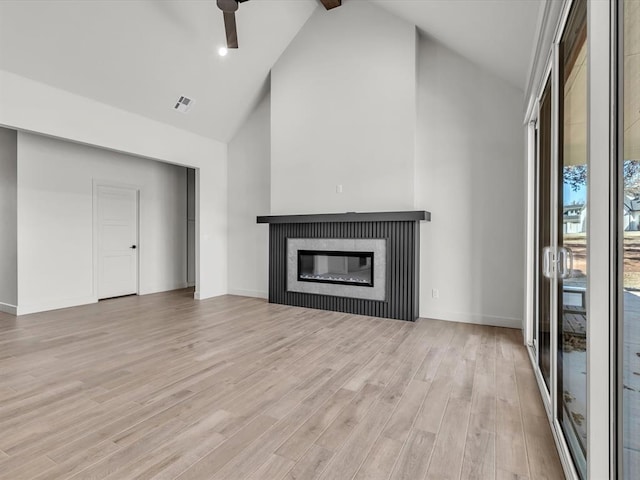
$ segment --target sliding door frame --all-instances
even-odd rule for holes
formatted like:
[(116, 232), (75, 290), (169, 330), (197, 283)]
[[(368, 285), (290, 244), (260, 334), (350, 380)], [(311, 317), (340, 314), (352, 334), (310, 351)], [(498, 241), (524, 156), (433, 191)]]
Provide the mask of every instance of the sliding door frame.
[(614, 186), (617, 163), (612, 155), (613, 138), (611, 109), (613, 101), (612, 76), (612, 2), (588, 2), (588, 122), (589, 190), (588, 196), (590, 244), (588, 253), (589, 269), (589, 295), (587, 301), (589, 315), (587, 325), (587, 399), (588, 426), (587, 433), (588, 457), (588, 475), (590, 479), (609, 478), (615, 463), (611, 454), (612, 441), (611, 424), (616, 419), (612, 414), (611, 392), (612, 351), (612, 328), (616, 306), (615, 256), (617, 232), (614, 228), (617, 212), (616, 191)]
[[(615, 478), (617, 453), (614, 439), (618, 439), (619, 434), (612, 425), (618, 418), (611, 408), (619, 402), (614, 393), (618, 387), (617, 377), (611, 373), (616, 364), (613, 353), (619, 351), (619, 339), (614, 333), (614, 322), (618, 299), (616, 275), (620, 274), (616, 266), (618, 194), (616, 177), (618, 168), (614, 138), (613, 112), (616, 104), (612, 87), (618, 80), (614, 75), (616, 36), (614, 17), (616, 0), (603, 2), (587, 2), (588, 95), (587, 104), (588, 120), (587, 146), (588, 162), (588, 223), (589, 241), (587, 249), (588, 266), (587, 329), (587, 477), (591, 479)], [(551, 425), (556, 444), (567, 479), (579, 479), (558, 418), (557, 389), (558, 301), (557, 279), (553, 281), (551, 308), (556, 316), (551, 329), (551, 382), (549, 396), (537, 365), (537, 352), (532, 342), (535, 323), (537, 295), (528, 291), (525, 337), (529, 353)], [(534, 104), (538, 104), (550, 73), (552, 82), (552, 167), (553, 185), (559, 185), (559, 98), (560, 92), (559, 45), (574, 0), (565, 0), (554, 36), (548, 65), (537, 88)], [(533, 287), (535, 283), (536, 227), (536, 178), (529, 178), (527, 185), (529, 189), (528, 246), (527, 285)], [(532, 142), (532, 122), (538, 122), (538, 107), (533, 107), (526, 118), (529, 130), (528, 138)], [(529, 145), (529, 175), (537, 174), (536, 149)], [(559, 208), (554, 208), (551, 221), (553, 238), (557, 238)], [(553, 203), (557, 207), (558, 198), (554, 198)]]

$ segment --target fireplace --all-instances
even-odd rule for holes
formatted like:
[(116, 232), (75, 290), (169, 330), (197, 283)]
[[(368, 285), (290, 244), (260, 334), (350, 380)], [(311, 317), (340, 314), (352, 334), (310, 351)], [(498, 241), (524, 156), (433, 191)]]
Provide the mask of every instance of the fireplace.
[(317, 250), (298, 250), (298, 256), (297, 269), (298, 281), (326, 283), (370, 287), (374, 287), (374, 252), (321, 251)]
[(414, 321), (418, 315), (419, 241), (419, 221), (430, 221), (430, 213), (423, 211), (379, 212), (332, 214), (265, 216), (257, 218), (258, 223), (269, 223), (269, 302), (274, 303)]
[(328, 238), (290, 237), (286, 239), (287, 260), (284, 266), (286, 273), (286, 290), (291, 292), (349, 298), (384, 301), (386, 299), (387, 241), (383, 238)]

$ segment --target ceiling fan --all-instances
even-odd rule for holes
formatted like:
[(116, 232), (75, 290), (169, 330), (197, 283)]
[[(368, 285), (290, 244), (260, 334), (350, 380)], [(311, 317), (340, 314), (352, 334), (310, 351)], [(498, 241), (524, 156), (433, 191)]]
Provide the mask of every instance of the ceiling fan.
[[(217, 0), (217, 5), (223, 13), (225, 28), (227, 43), (227, 48), (238, 48), (238, 40), (235, 16), (235, 12), (239, 9), (239, 4), (249, 0)], [(320, 0), (327, 10), (340, 6), (343, 0)]]

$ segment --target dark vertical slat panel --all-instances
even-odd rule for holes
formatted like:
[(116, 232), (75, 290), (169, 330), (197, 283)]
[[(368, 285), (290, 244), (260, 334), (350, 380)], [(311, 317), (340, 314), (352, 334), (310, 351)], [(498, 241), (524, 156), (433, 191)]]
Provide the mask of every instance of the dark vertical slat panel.
[(391, 230), (391, 235), (393, 239), (392, 258), (392, 277), (391, 281), (392, 285), (392, 294), (393, 310), (392, 315), (402, 318), (398, 303), (398, 287), (399, 289), (398, 280), (398, 247), (397, 228), (397, 224), (391, 222), (390, 226)]
[(404, 287), (401, 292), (401, 300), (403, 307), (404, 315), (406, 316), (410, 314), (410, 305), (408, 301), (408, 294), (411, 285), (408, 279), (409, 266), (407, 263), (407, 251), (408, 247), (407, 242), (408, 235), (407, 234), (408, 227), (402, 230), (401, 252), (402, 283)]
[(405, 283), (407, 286), (403, 295), (408, 314), (409, 315), (413, 315), (413, 303), (412, 299), (413, 295), (412, 268), (412, 262), (409, 257), (410, 245), (409, 239), (412, 238), (411, 226), (409, 224), (407, 230), (405, 233), (405, 245), (403, 262), (406, 266), (405, 277)]
[[(335, 223), (285, 224), (270, 224), (269, 247), (269, 302), (381, 317), (392, 318), (414, 321), (418, 314), (418, 272), (417, 267), (419, 243), (419, 226), (414, 222), (333, 222)], [(287, 291), (287, 238), (383, 238), (387, 240), (386, 301), (378, 301), (300, 293)]]

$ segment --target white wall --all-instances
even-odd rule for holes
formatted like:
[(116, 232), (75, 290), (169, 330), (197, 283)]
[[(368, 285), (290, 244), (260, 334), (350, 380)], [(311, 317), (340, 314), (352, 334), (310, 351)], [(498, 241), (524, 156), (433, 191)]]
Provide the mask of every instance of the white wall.
[[(420, 316), (424, 317), (521, 328), (524, 305), (524, 170), (525, 162), (522, 129), (523, 92), (435, 42), (420, 35), (416, 46), (413, 27), (364, 2), (349, 2), (329, 14), (320, 10), (314, 14), (273, 69), (271, 83), (271, 214), (418, 209), (432, 211), (433, 221), (421, 224)], [(266, 213), (267, 159), (263, 152), (269, 145), (264, 136), (269, 128), (264, 111), (255, 113), (229, 147), (230, 223), (230, 264), (229, 285), (234, 292), (254, 295), (268, 283), (255, 284), (255, 272), (267, 272), (266, 230), (260, 255), (241, 253), (256, 241), (255, 215)], [(343, 184), (344, 194), (336, 194), (335, 184)], [(439, 290), (439, 299), (432, 298), (432, 289)]]
[(196, 279), (197, 287), (196, 298), (206, 298), (227, 293), (227, 153), (225, 144), (137, 115), (20, 76), (0, 69), (0, 125), (24, 131), (38, 133), (139, 156), (197, 168), (196, 238), (197, 242)]
[[(345, 2), (340, 8), (329, 11), (318, 8), (272, 69), (271, 84), (271, 214), (396, 210), (407, 210), (413, 208), (413, 182), (416, 102), (415, 69), (415, 27), (368, 2)], [(343, 194), (336, 193), (336, 185), (343, 185)]]
[(0, 128), (0, 258), (0, 311), (15, 314), (17, 303), (17, 235), (16, 231), (17, 225), (17, 131)]
[(229, 166), (228, 173), (229, 202), (228, 206), (229, 242), (229, 281), (229, 293), (234, 294), (267, 298), (268, 294), (268, 225), (256, 224), (256, 216), (270, 214), (270, 98), (268, 94), (259, 104), (229, 144), (228, 149)]
[[(521, 328), (524, 296), (524, 197), (522, 192), (525, 166), (522, 126), (523, 92), (487, 72), (432, 40), (420, 37), (418, 67), (418, 113), (416, 171), (416, 207), (432, 211), (432, 222), (421, 226), (421, 275), (420, 316), (425, 317)], [(439, 289), (439, 299), (432, 298), (432, 289)]]
[(186, 287), (187, 233), (187, 195), (186, 168), (26, 133), (18, 132), (18, 266), (18, 310), (20, 314), (97, 301), (97, 287), (94, 283), (93, 257), (93, 181), (129, 185), (139, 188), (139, 294), (144, 294)]

